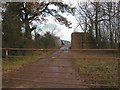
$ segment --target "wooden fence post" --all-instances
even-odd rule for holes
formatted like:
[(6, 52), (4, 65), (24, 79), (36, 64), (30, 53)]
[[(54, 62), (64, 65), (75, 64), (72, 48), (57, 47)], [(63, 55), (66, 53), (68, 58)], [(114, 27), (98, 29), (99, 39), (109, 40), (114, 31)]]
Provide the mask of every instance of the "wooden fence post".
[(8, 49), (6, 49), (6, 60), (8, 60)]
[(117, 56), (118, 60), (118, 87), (120, 90), (120, 43), (118, 43), (118, 58)]

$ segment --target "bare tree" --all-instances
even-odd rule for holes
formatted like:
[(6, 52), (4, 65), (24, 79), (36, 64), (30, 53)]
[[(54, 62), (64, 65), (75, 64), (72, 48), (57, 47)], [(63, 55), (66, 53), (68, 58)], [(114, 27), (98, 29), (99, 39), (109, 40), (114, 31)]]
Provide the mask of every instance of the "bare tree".
[(90, 33), (95, 40), (96, 42), (96, 46), (99, 48), (116, 48), (119, 40), (118, 41), (119, 27), (119, 4), (120, 2), (116, 3), (118, 2), (90, 2), (82, 3), (82, 4), (78, 2), (77, 13), (78, 11), (77, 21), (78, 19), (79, 24), (84, 32), (86, 32), (86, 31)]

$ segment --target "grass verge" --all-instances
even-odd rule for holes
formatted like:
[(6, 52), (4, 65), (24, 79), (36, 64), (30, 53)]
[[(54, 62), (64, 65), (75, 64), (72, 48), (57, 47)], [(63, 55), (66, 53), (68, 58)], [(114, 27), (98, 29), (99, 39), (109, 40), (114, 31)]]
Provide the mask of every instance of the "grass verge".
[[(83, 81), (89, 84), (102, 84), (106, 85), (117, 86), (118, 84), (118, 66), (117, 59), (116, 61), (114, 57), (114, 59), (110, 56), (107, 54), (103, 56), (104, 55), (99, 55), (98, 53), (97, 55), (95, 54), (99, 52), (97, 52), (89, 55), (89, 53), (85, 54), (85, 52), (83, 56), (83, 53), (78, 53), (72, 52), (72, 57), (76, 58), (73, 62), (74, 65), (78, 67), (77, 69), (76, 67), (76, 72), (77, 72), (79, 77), (82, 78), (88, 78)], [(86, 73), (85, 75), (81, 75), (80, 73)], [(105, 87), (107, 86), (102, 86)], [(107, 58), (108, 57), (110, 58)], [(93, 80), (90, 80), (91, 79)]]
[(2, 61), (2, 71), (3, 75), (7, 74), (18, 69), (23, 67), (24, 66), (28, 65), (36, 61), (41, 58), (45, 58), (49, 56), (54, 52), (50, 51), (49, 52), (45, 52), (39, 55), (33, 55), (29, 57), (24, 57), (16, 58), (12, 58), (5, 61)]

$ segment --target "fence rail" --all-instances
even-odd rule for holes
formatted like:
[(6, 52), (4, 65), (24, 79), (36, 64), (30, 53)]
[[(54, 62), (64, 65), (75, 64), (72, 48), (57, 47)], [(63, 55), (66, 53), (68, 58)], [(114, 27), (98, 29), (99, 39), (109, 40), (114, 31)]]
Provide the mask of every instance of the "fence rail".
[[(52, 51), (57, 50), (61, 50), (65, 51), (66, 49), (41, 49), (37, 48), (39, 49), (35, 48), (34, 49), (32, 48), (0, 48), (3, 50), (35, 50), (40, 51), (47, 50), (47, 51), (51, 50), (49, 51), (54, 50)], [(119, 51), (120, 49), (111, 49), (107, 48), (109, 49), (67, 49), (69, 51)]]
[(75, 84), (77, 83), (73, 84), (69, 83), (67, 84), (63, 82), (56, 82), (58, 83), (53, 82), (41, 81), (37, 80), (25, 79), (16, 78), (12, 78), (11, 80), (15, 80), (24, 81), (35, 82), (44, 84), (43, 83), (47, 84), (46, 83), (57, 85), (55, 84), (61, 84), (70, 86), (73, 85), (78, 86), (78, 85), (82, 86), (80, 85), (85, 86), (96, 86), (94, 87), (100, 86), (98, 87), (102, 86), (106, 86), (109, 87), (107, 86), (117, 87), (117, 85), (105, 84), (83, 84), (79, 83)]
[[(1, 50), (5, 51), (5, 56), (7, 57), (2, 59), (5, 60), (6, 59), (7, 61), (8, 57), (31, 57), (29, 56), (13, 56), (9, 55), (9, 51), (13, 51), (11, 50), (16, 51), (59, 51), (57, 50), (64, 51), (93, 51), (91, 52), (96, 51), (115, 51), (118, 59), (119, 59), (118, 51), (119, 53), (120, 51), (120, 49), (40, 49), (26, 48), (1, 48)], [(112, 58), (110, 57), (106, 57), (106, 59)], [(68, 56), (68, 58), (69, 58), (69, 57)], [(102, 57), (101, 58), (102, 60)], [(104, 56), (104, 58), (105, 58), (105, 57)]]

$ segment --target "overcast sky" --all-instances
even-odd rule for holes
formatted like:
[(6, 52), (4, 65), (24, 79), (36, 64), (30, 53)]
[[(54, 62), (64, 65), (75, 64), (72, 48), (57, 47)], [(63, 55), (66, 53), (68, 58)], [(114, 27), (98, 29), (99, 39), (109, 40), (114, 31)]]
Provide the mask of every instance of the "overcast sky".
[[(41, 26), (41, 23), (38, 28), (45, 28), (45, 29), (49, 27), (48, 26), (50, 27), (48, 28), (52, 27), (53, 27), (53, 25), (51, 26), (52, 25), (47, 25), (47, 24), (51, 24), (50, 23), (55, 25), (57, 27), (61, 30), (60, 31), (58, 37), (59, 35), (61, 39), (64, 40), (71, 41), (71, 33), (74, 32), (75, 29), (77, 25), (77, 22), (75, 16), (73, 16), (72, 14), (68, 14), (67, 12), (63, 14), (62, 13), (58, 13), (60, 14), (65, 17), (66, 17), (68, 21), (71, 21), (72, 25), (71, 24), (72, 28), (68, 28), (64, 25), (59, 24), (61, 23), (55, 22), (55, 21), (54, 17), (50, 16), (45, 18), (48, 19), (47, 23), (46, 23), (47, 26), (45, 27), (46, 26)], [(78, 0), (65, 0), (62, 2), (69, 4), (71, 4), (72, 3), (74, 7), (76, 5), (76, 1)], [(49, 6), (50, 9), (57, 9), (57, 7), (53, 5)]]
[(53, 29), (54, 26), (58, 28), (59, 29), (59, 33), (58, 37), (59, 35), (62, 40), (66, 40), (71, 41), (71, 33), (74, 32), (74, 28), (76, 28), (77, 24), (77, 22), (74, 16), (73, 16), (69, 14), (69, 15), (65, 13), (65, 14), (62, 15), (67, 18), (69, 22), (70, 20), (72, 22), (72, 26), (71, 24), (72, 28), (68, 28), (63, 24), (64, 25), (59, 24), (61, 23), (55, 22), (54, 17), (50, 16), (45, 18), (49, 20), (47, 22), (44, 26), (44, 24), (39, 24), (38, 26), (38, 30), (39, 28), (44, 29), (44, 33), (46, 31), (50, 31), (48, 30)]
[[(63, 16), (67, 18), (69, 22), (70, 20), (72, 23), (72, 28), (68, 28), (63, 25), (59, 25), (59, 26), (61, 29), (61, 34), (60, 32), (61, 36), (60, 38), (62, 38), (60, 39), (71, 41), (71, 33), (74, 32), (74, 28), (76, 28), (77, 24), (77, 22), (75, 16), (70, 15), (72, 14), (65, 14), (67, 13), (63, 14)], [(63, 2), (68, 4), (73, 5), (74, 8), (76, 5), (77, 0), (63, 0)]]

